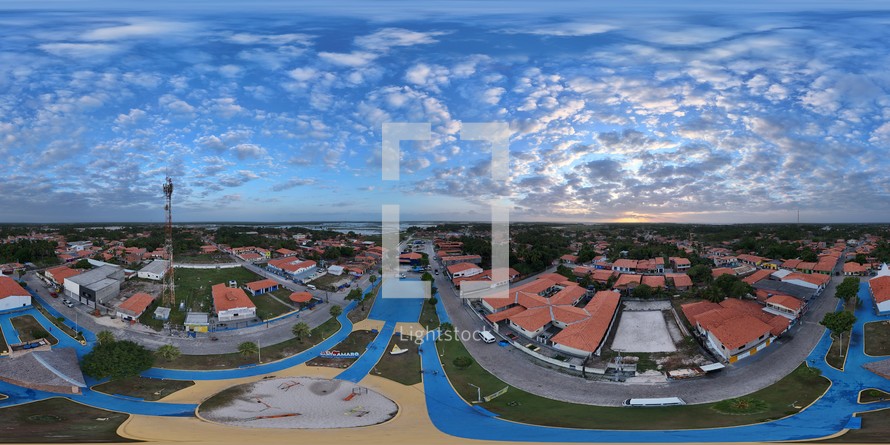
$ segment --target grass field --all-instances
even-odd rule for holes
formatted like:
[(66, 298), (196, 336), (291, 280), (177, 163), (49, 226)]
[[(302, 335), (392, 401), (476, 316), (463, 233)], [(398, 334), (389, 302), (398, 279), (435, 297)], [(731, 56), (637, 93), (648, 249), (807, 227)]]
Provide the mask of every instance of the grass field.
[(219, 252), (216, 252), (211, 254), (201, 254), (197, 253), (189, 255), (179, 255), (174, 257), (175, 262), (187, 264), (215, 264), (234, 263), (234, 260), (227, 254)]
[[(393, 337), (387, 347), (386, 352), (374, 368), (372, 373), (405, 385), (413, 385), (421, 382), (420, 370), (421, 362), (417, 349), (417, 345), (412, 338), (406, 336), (403, 340), (399, 335)], [(389, 354), (395, 344), (404, 349), (408, 349), (408, 352), (397, 355), (393, 355)]]
[[(172, 369), (209, 370), (216, 369), (228, 369), (250, 364), (256, 363), (258, 357), (254, 356), (245, 357), (236, 352), (225, 354), (201, 355), (182, 355), (175, 360), (168, 362), (164, 361), (156, 364), (156, 366)], [(305, 350), (319, 343), (334, 334), (340, 327), (339, 321), (333, 318), (312, 330), (311, 336), (299, 340), (295, 338), (269, 346), (262, 345), (261, 354), (264, 362), (269, 362), (289, 357)]]
[(248, 282), (261, 280), (263, 278), (239, 266), (238, 268), (205, 269), (192, 269), (180, 268), (175, 270), (176, 299), (177, 303), (172, 309), (169, 321), (173, 324), (182, 324), (185, 318), (185, 312), (179, 311), (179, 303), (186, 303), (186, 311), (208, 312), (212, 311), (212, 302), (211, 287), (216, 284), (227, 283), (231, 280), (235, 280), (241, 286)]
[(444, 354), (445, 370), (452, 384), (465, 400), (476, 400), (477, 392), (469, 383), (482, 387), (482, 395), (491, 394), (507, 386), (508, 392), (490, 402), (481, 404), (484, 408), (499, 414), (505, 419), (534, 424), (573, 428), (649, 430), (707, 428), (751, 424), (781, 418), (798, 412), (824, 393), (829, 385), (829, 381), (803, 365), (775, 384), (744, 397), (765, 405), (762, 411), (749, 414), (723, 414), (715, 409), (715, 404), (706, 404), (669, 407), (656, 407), (637, 410), (617, 407), (601, 407), (560, 402), (531, 394), (508, 385), (486, 371), (475, 362), (465, 369), (459, 369), (452, 364), (453, 358), (470, 355), (457, 339), (449, 341), (439, 341), (437, 346)]
[(886, 321), (879, 321), (865, 324), (864, 329), (865, 353), (874, 356), (885, 356), (890, 355), (890, 324)]
[[(263, 320), (267, 320), (294, 310), (292, 306), (283, 303), (278, 300), (289, 301), (290, 290), (286, 289), (280, 289), (270, 293), (262, 294), (255, 296), (248, 296), (257, 308), (257, 316)], [(273, 298), (273, 296), (279, 299)]]
[(858, 416), (862, 418), (862, 425), (861, 429), (855, 430), (851, 430), (844, 434), (838, 437), (819, 442), (840, 443), (885, 443), (890, 435), (890, 410), (884, 410), (861, 413)]
[(111, 381), (92, 387), (93, 390), (113, 395), (118, 394), (127, 396), (140, 398), (149, 401), (156, 401), (175, 392), (189, 387), (194, 385), (194, 381), (167, 380), (147, 378), (137, 376), (125, 379)]
[(848, 352), (850, 340), (850, 333), (848, 332), (843, 335), (842, 344), (843, 342), (842, 350), (840, 350), (838, 345), (842, 340), (838, 338), (833, 338), (832, 343), (826, 355), (826, 360), (828, 364), (835, 368), (840, 370), (844, 367), (846, 356)]
[(117, 428), (128, 418), (127, 414), (113, 412), (90, 407), (61, 398), (54, 398), (36, 402), (0, 409), (0, 443), (80, 443), (131, 442), (117, 435)]
[(336, 290), (332, 285), (339, 282), (343, 280), (351, 281), (349, 276), (345, 274), (339, 276), (327, 274), (316, 279), (311, 281), (311, 284), (322, 290), (334, 291)]
[(26, 342), (36, 340), (43, 335), (47, 339), (51, 345), (57, 344), (58, 340), (50, 333), (31, 315), (22, 315), (10, 319), (10, 321), (16, 330), (21, 341)]
[(439, 327), (440, 323), (438, 316), (436, 312), (435, 305), (429, 303), (429, 299), (423, 304), (419, 320), (419, 323), (424, 326), (428, 330), (433, 330)]
[[(364, 353), (368, 345), (378, 334), (367, 330), (352, 331), (345, 339), (331, 349), (343, 352), (355, 352)], [(356, 361), (354, 359), (326, 358), (317, 357), (308, 361), (306, 365), (313, 366), (321, 366), (346, 368)]]

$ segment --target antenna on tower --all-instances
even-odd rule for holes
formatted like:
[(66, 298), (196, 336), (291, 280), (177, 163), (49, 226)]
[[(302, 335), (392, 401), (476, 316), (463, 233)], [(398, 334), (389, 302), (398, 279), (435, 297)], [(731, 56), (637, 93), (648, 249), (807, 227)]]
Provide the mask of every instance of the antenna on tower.
[(163, 188), (165, 196), (165, 252), (167, 257), (168, 265), (166, 273), (164, 277), (162, 295), (162, 303), (171, 305), (175, 304), (174, 278), (173, 255), (172, 218), (172, 196), (174, 188), (172, 179), (167, 175)]

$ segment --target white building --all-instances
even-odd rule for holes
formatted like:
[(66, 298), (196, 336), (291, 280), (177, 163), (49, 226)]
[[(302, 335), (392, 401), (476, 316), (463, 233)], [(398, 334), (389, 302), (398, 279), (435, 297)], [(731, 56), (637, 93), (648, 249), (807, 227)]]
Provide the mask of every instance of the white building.
[(890, 312), (890, 270), (886, 262), (878, 272), (876, 277), (871, 278), (869, 281), (869, 289), (873, 298), (876, 310), (880, 314), (882, 314)]
[(217, 284), (212, 287), (212, 295), (214, 303), (214, 309), (220, 322), (228, 322), (242, 320), (249, 320), (256, 317), (256, 307), (246, 294), (244, 290), (240, 288), (228, 287), (224, 284)]
[(13, 309), (20, 309), (31, 305), (31, 295), (14, 280), (9, 277), (0, 275), (0, 312)]
[(158, 281), (162, 280), (165, 275), (168, 268), (168, 261), (162, 260), (154, 260), (146, 265), (136, 273), (138, 278), (153, 280)]
[(339, 276), (343, 274), (344, 270), (345, 269), (341, 266), (337, 265), (332, 265), (327, 268), (327, 273), (332, 275)]

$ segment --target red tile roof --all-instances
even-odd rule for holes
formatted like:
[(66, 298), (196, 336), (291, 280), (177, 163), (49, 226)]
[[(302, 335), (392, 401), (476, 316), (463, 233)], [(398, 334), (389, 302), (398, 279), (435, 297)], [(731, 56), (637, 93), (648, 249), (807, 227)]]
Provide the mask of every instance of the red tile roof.
[(880, 276), (869, 280), (869, 286), (876, 303), (882, 303), (890, 300), (890, 276)]
[(654, 288), (658, 287), (665, 288), (665, 277), (660, 275), (647, 275), (642, 277), (641, 283)]
[(481, 267), (475, 264), (471, 263), (459, 263), (447, 267), (448, 272), (451, 274), (459, 273), (465, 271), (473, 269), (477, 269), (481, 272), (482, 271)]
[(628, 274), (621, 274), (616, 282), (615, 281), (614, 287), (617, 288), (631, 284), (641, 284), (642, 275)]
[(742, 281), (750, 285), (752, 285), (764, 279), (766, 279), (775, 271), (768, 269), (761, 269), (746, 277)]
[(802, 301), (787, 295), (779, 294), (771, 297), (766, 300), (766, 303), (780, 306), (795, 311), (799, 311), (803, 308), (803, 303)]
[(620, 294), (612, 291), (600, 291), (595, 294), (593, 298), (584, 309), (591, 315), (587, 318), (569, 325), (551, 338), (552, 342), (568, 347), (588, 352), (595, 352), (604, 339), (620, 301)]
[(237, 288), (229, 288), (223, 283), (212, 286), (212, 295), (214, 303), (214, 307), (217, 312), (238, 308), (255, 308), (254, 304), (245, 293), (243, 289)]
[(733, 268), (716, 268), (712, 270), (712, 277), (716, 278), (724, 274), (727, 274), (735, 276), (736, 274)]
[(694, 284), (691, 279), (688, 275), (684, 273), (685, 274), (667, 274), (666, 277), (672, 280), (674, 287), (690, 287)]
[(46, 270), (46, 273), (51, 275), (56, 283), (62, 284), (66, 278), (69, 278), (80, 274), (83, 272), (78, 270), (72, 269), (66, 266), (61, 266)]
[(16, 281), (9, 277), (0, 275), (0, 299), (16, 296), (26, 296), (30, 297), (30, 294), (16, 282)]
[(247, 283), (246, 287), (255, 292), (260, 291), (264, 289), (280, 286), (280, 283), (274, 280), (270, 279), (261, 280)]
[(151, 304), (154, 301), (154, 297), (146, 293), (141, 293), (141, 292), (133, 295), (119, 305), (117, 309), (137, 316), (143, 313)]
[(305, 303), (311, 301), (312, 297), (311, 293), (307, 292), (294, 292), (289, 297), (291, 301), (298, 303)]

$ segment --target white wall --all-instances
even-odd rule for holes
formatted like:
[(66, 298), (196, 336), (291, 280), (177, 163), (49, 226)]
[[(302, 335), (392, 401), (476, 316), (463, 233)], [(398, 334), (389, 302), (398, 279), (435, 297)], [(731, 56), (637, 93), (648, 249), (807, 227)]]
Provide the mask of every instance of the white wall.
[(4, 298), (0, 299), (0, 311), (12, 309), (20, 308), (31, 305), (31, 299), (30, 294), (26, 296), (11, 296)]
[[(235, 308), (233, 309), (225, 310), (217, 313), (220, 322), (244, 319), (247, 318), (251, 318), (256, 316), (256, 308)], [(235, 314), (239, 314), (236, 318)]]

